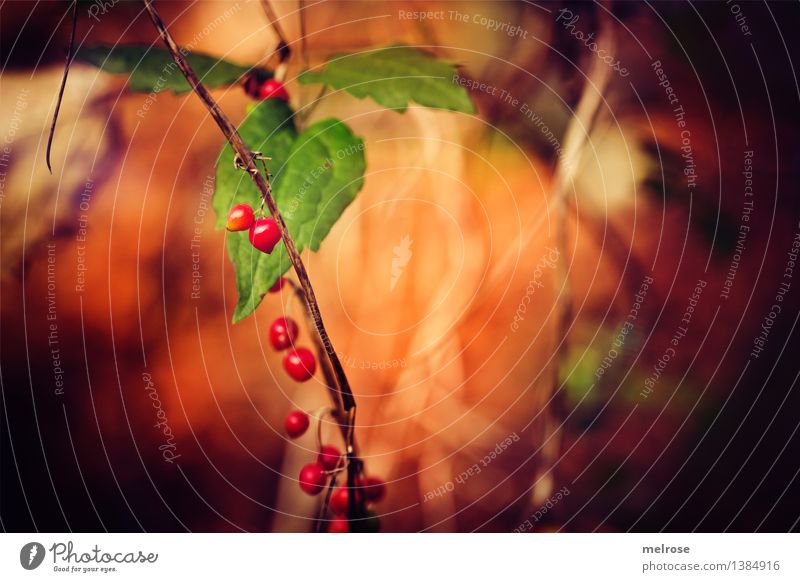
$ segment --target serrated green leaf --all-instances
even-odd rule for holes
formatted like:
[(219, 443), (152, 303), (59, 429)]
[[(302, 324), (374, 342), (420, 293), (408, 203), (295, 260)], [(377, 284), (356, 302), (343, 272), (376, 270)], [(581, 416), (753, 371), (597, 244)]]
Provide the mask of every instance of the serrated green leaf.
[(322, 71), (305, 71), (299, 77), (299, 81), (304, 84), (323, 83), (348, 92), (359, 99), (370, 97), (383, 106), (403, 113), (411, 101), (427, 107), (474, 113), (474, 107), (465, 88), (456, 82), (457, 70), (452, 64), (438, 59), (418, 49), (405, 46), (391, 46), (353, 54), (339, 54), (330, 58)]
[(363, 177), (365, 169), (364, 142), (352, 133), (347, 125), (337, 119), (325, 119), (315, 123), (301, 134), (293, 146), (286, 170), (275, 181), (276, 199), (298, 247), (307, 247), (314, 251), (318, 250), (321, 242), (363, 185)]
[[(128, 85), (131, 91), (149, 93), (170, 90), (177, 94), (188, 92), (191, 88), (171, 56), (166, 49), (152, 47), (148, 45), (120, 45), (116, 46), (98, 45), (79, 49), (75, 56), (75, 60), (92, 65), (110, 73), (129, 75)], [(203, 53), (185, 53), (188, 62), (204, 84), (212, 88), (233, 84), (253, 68), (241, 65)]]
[[(307, 248), (316, 251), (332, 227), (362, 187), (365, 166), (363, 141), (354, 135), (344, 123), (333, 119), (320, 120), (298, 136), (292, 122), (292, 112), (284, 102), (275, 99), (262, 102), (253, 109), (238, 130), (248, 146), (272, 158), (267, 164), (272, 175), (273, 194), (299, 251)], [(235, 267), (239, 298), (233, 316), (234, 323), (249, 315), (259, 304), (263, 296), (279, 277), (291, 267), (285, 245), (280, 242), (270, 255), (259, 252), (250, 245), (246, 232), (228, 233), (227, 242), (228, 254)], [(233, 204), (246, 202), (257, 208), (260, 204), (260, 195), (247, 174), (233, 168), (233, 152), (227, 144), (220, 155), (213, 205), (217, 213), (217, 227), (224, 227), (228, 210)]]

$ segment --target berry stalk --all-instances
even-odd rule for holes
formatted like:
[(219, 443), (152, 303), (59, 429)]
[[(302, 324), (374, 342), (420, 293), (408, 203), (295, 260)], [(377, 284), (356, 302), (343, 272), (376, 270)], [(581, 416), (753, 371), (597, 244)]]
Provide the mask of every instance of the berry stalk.
[[(354, 429), (356, 407), (354, 401), (352, 407), (348, 410), (343, 402), (343, 394), (336, 389), (336, 382), (329, 360), (323, 357), (326, 348), (320, 336), (314, 335), (313, 339), (319, 356), (322, 372), (334, 403), (335, 415), (346, 446), (345, 453), (347, 457), (347, 487), (352, 491), (358, 483), (363, 464), (358, 455), (358, 450), (355, 438)], [(348, 506), (347, 514), (350, 519), (366, 516), (364, 500), (352, 497)], [(290, 285), (304, 308), (304, 312), (308, 320), (311, 321), (311, 316), (303, 289), (290, 279), (285, 282)], [(355, 531), (359, 530), (360, 521), (351, 528)], [(329, 500), (327, 496), (323, 508), (323, 514)]]

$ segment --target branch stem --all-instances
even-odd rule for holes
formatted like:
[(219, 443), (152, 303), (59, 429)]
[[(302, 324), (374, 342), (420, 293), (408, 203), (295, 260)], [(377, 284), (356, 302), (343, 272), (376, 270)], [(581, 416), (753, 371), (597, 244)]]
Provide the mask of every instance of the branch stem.
[(287, 41), (277, 16), (273, 9), (269, 0), (262, 0), (261, 4), (270, 25), (278, 38), (278, 44), (274, 52), (270, 55), (269, 60), (276, 54), (278, 55), (279, 63), (283, 63), (289, 59), (291, 53), (291, 49)]
[[(337, 393), (334, 403), (339, 417), (337, 421), (345, 423), (344, 431), (348, 460), (348, 486), (354, 488), (362, 462), (356, 455), (353, 433), (356, 404), (346, 375), (325, 328), (317, 300), (306, 269), (274, 198), (269, 181), (259, 170), (256, 164), (256, 154), (247, 146), (234, 126), (202, 83), (185, 58), (183, 53), (168, 31), (151, 0), (143, 0), (146, 9), (168, 50), (195, 93), (203, 103), (231, 146), (243, 168), (252, 178), (272, 216), (278, 225), (291, 262), (297, 277), (309, 318), (316, 332), (315, 341), (320, 348), (321, 362), (328, 383), (332, 383)], [(364, 510), (351, 503), (349, 518), (361, 517)]]
[[(334, 406), (336, 419), (344, 441), (347, 459), (347, 486), (350, 492), (356, 490), (358, 477), (362, 470), (363, 462), (359, 457), (357, 445), (355, 440), (354, 427), (356, 407), (352, 408), (348, 411), (344, 408), (341, 397), (341, 392), (337, 389), (335, 375), (330, 367), (330, 363), (324, 356), (325, 348), (319, 336), (313, 336), (321, 364), (322, 371)], [(364, 515), (365, 510), (363, 496), (348, 495), (348, 517), (352, 518)], [(303, 289), (289, 278), (288, 282), (296, 296), (304, 308), (304, 313), (309, 323), (313, 323)], [(330, 495), (330, 490), (322, 506), (323, 511), (329, 502)], [(355, 530), (359, 524), (350, 522)], [(316, 528), (321, 528), (320, 520)]]

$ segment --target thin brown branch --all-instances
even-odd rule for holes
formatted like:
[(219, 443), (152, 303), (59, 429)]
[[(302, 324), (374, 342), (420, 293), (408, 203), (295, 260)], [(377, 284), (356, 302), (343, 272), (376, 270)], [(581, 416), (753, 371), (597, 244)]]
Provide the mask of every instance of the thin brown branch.
[[(325, 348), (318, 335), (314, 335), (313, 340), (317, 351), (326, 385), (329, 389), (334, 408), (337, 412), (344, 413), (344, 410), (337, 384), (336, 378), (327, 356)], [(309, 325), (313, 327), (313, 321), (303, 289), (296, 283), (293, 280), (287, 279), (288, 284), (291, 286), (296, 297), (302, 306)], [(347, 439), (347, 425), (342, 423), (346, 420), (342, 417), (340, 424), (342, 430), (343, 438)]]
[(333, 475), (326, 488), (322, 504), (321, 504), (315, 520), (314, 531), (318, 533), (323, 533), (325, 524), (326, 523), (325, 516), (330, 503), (330, 499), (335, 488), (337, 480), (336, 475)]
[[(560, 384), (559, 369), (564, 360), (568, 345), (567, 337), (572, 321), (573, 303), (568, 268), (569, 263), (567, 250), (570, 203), (570, 193), (574, 191), (574, 179), (579, 167), (581, 159), (604, 101), (603, 95), (609, 81), (610, 69), (603, 62), (595, 60), (592, 71), (585, 84), (572, 121), (565, 134), (564, 154), (556, 170), (553, 195), (557, 224), (556, 243), (559, 253), (554, 281), (556, 295), (559, 306), (557, 324), (557, 342), (558, 356), (555, 374), (555, 390)], [(606, 19), (601, 18), (601, 30), (597, 40), (613, 51), (614, 45), (613, 29)]]
[(309, 68), (309, 57), (307, 45), (306, 18), (306, 9), (304, 0), (298, 0), (298, 6), (300, 29), (301, 55), (303, 62), (303, 69), (305, 70)]
[(268, 62), (276, 54), (278, 55), (280, 64), (286, 62), (289, 58), (291, 54), (291, 49), (287, 41), (276, 14), (273, 9), (269, 0), (262, 0), (261, 4), (267, 18), (278, 39), (278, 44), (276, 48), (270, 56)]
[[(347, 458), (347, 484), (349, 491), (355, 491), (357, 481), (363, 466), (363, 462), (359, 457), (354, 428), (356, 407), (354, 407), (349, 411), (345, 410), (342, 400), (341, 393), (337, 388), (337, 380), (328, 360), (325, 356), (325, 348), (319, 336), (315, 335), (313, 339), (319, 358), (322, 370), (335, 411), (334, 415), (336, 419), (344, 441)], [(348, 495), (348, 503), (353, 506), (348, 508), (349, 517), (363, 516), (365, 511), (363, 496)], [(314, 323), (313, 322), (303, 289), (292, 280), (287, 280), (304, 309), (304, 313), (310, 325)], [(321, 512), (323, 515), (330, 497), (328, 493), (323, 504)]]
[(63, 74), (52, 122), (47, 144), (46, 155), (46, 164), (51, 175), (52, 174), (51, 159), (51, 150), (55, 132), (56, 125), (60, 109), (73, 56), (77, 23), (77, 0), (73, 0), (72, 6), (73, 8), (72, 25), (69, 45)]
[[(354, 449), (353, 429), (356, 409), (356, 404), (346, 375), (325, 328), (315, 294), (305, 267), (273, 196), (270, 183), (257, 167), (255, 154), (244, 142), (236, 129), (191, 68), (154, 7), (153, 0), (144, 0), (145, 7), (168, 50), (193, 90), (202, 101), (228, 141), (242, 166), (252, 178), (272, 216), (278, 224), (286, 249), (302, 290), (307, 312), (316, 333), (315, 339), (322, 348), (320, 352), (323, 369), (328, 365), (331, 376), (325, 380), (334, 380), (337, 391), (336, 408), (346, 420), (347, 429), (346, 434), (348, 465), (348, 486), (354, 491), (361, 468), (361, 462)], [(363, 516), (363, 504), (356, 504), (351, 501), (348, 516), (351, 520)], [(356, 495), (351, 495), (351, 500), (355, 499)]]

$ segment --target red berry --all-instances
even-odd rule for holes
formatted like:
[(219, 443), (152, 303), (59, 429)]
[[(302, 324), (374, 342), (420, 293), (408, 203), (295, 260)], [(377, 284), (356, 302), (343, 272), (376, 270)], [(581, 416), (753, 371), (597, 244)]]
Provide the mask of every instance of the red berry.
[(254, 247), (262, 252), (269, 254), (281, 239), (281, 234), (277, 224), (273, 218), (269, 217), (263, 218), (254, 219), (250, 227), (249, 234), (249, 240)]
[(288, 414), (285, 420), (284, 426), (287, 433), (291, 438), (297, 438), (303, 435), (309, 427), (309, 417), (305, 412), (298, 410), (294, 410)]
[(316, 369), (316, 363), (315, 358), (311, 351), (306, 348), (300, 347), (289, 351), (284, 358), (283, 363), (284, 368), (291, 378), (299, 382), (303, 382), (308, 380), (313, 377)]
[(328, 526), (328, 533), (349, 533), (349, 525), (347, 519), (341, 518), (335, 518), (331, 520)]
[(269, 334), (270, 342), (275, 350), (281, 351), (291, 347), (298, 336), (299, 332), (298, 324), (291, 318), (282, 317), (275, 320), (270, 327)]
[(285, 101), (289, 101), (289, 95), (283, 83), (275, 79), (268, 79), (261, 84), (258, 90), (258, 99), (265, 100), (275, 98)]
[(342, 515), (346, 515), (348, 507), (348, 489), (345, 487), (338, 487), (332, 492), (329, 504), (330, 508), (335, 514)]
[(287, 281), (283, 276), (279, 277), (275, 283), (269, 290), (270, 293), (275, 293), (280, 291), (286, 283)]
[(311, 463), (302, 468), (299, 476), (300, 488), (306, 493), (310, 495), (317, 495), (324, 489), (327, 481), (327, 476), (322, 466), (318, 463)]
[(242, 231), (250, 228), (254, 220), (254, 213), (252, 208), (247, 204), (237, 204), (230, 209), (227, 218), (226, 228), (230, 231)]
[[(331, 496), (329, 506), (334, 513), (340, 515), (347, 515), (349, 504), (349, 494), (350, 488), (343, 486), (334, 490)], [(358, 489), (356, 489), (357, 494), (356, 495), (357, 501), (360, 495)]]
[(338, 465), (341, 458), (341, 454), (339, 450), (332, 446), (327, 445), (323, 445), (319, 452), (317, 461), (327, 470), (330, 471), (334, 470)]
[(375, 477), (366, 477), (361, 480), (361, 487), (364, 493), (366, 500), (370, 502), (378, 502), (385, 496), (386, 490), (386, 485), (382, 480)]

